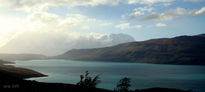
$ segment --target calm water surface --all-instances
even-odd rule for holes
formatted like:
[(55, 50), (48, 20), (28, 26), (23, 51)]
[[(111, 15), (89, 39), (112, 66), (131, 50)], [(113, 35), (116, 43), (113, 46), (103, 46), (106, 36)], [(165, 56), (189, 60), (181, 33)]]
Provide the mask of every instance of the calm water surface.
[(94, 76), (101, 73), (100, 78), (101, 82), (97, 87), (101, 88), (110, 89), (112, 90), (116, 85), (119, 80), (124, 77), (128, 77), (131, 78), (132, 89), (141, 89), (153, 87), (177, 88), (184, 89), (189, 90), (187, 89), (192, 89), (197, 92), (205, 92), (205, 66), (196, 66), (174, 65), (151, 64), (127, 63), (123, 63), (105, 62), (83, 61), (61, 60), (32, 60), (28, 61), (14, 61), (16, 62), (15, 66), (23, 67), (35, 70), (47, 75), (49, 76), (47, 77), (35, 78), (31, 78), (28, 80), (36, 80), (42, 82), (52, 82), (65, 83), (76, 84), (80, 79), (80, 75), (84, 73), (87, 69), (91, 74), (90, 76)]

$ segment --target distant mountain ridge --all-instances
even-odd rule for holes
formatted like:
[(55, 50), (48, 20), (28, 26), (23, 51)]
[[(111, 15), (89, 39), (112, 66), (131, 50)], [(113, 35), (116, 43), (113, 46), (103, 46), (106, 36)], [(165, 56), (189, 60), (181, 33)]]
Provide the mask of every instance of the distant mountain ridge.
[(138, 42), (132, 42), (121, 44), (115, 46), (102, 48), (88, 49), (75, 49), (68, 51), (65, 53), (61, 55), (55, 57), (53, 58), (62, 59), (81, 60), (102, 61), (124, 62), (134, 62), (145, 63), (166, 64), (172, 64), (193, 65), (205, 65), (205, 34), (199, 34), (201, 35), (189, 36), (180, 36), (172, 38), (151, 39), (151, 40), (144, 41)]
[(2, 60), (9, 61), (22, 60), (27, 60), (40, 59), (47, 59), (48, 57), (44, 55), (36, 54), (10, 54), (0, 53), (0, 59)]

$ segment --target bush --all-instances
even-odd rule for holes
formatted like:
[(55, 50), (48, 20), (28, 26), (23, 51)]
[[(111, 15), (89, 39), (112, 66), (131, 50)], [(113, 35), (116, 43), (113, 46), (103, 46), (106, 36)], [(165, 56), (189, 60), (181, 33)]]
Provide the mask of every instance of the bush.
[(129, 87), (132, 86), (130, 84), (131, 80), (130, 82), (131, 79), (126, 77), (122, 79), (118, 82), (118, 83), (115, 89), (113, 90), (120, 92), (128, 92), (129, 91)]
[(76, 84), (78, 85), (88, 87), (96, 87), (98, 83), (99, 84), (100, 83), (99, 76), (100, 75), (98, 75), (93, 78), (89, 76), (89, 72), (87, 71), (86, 70), (85, 75), (80, 75), (80, 81)]

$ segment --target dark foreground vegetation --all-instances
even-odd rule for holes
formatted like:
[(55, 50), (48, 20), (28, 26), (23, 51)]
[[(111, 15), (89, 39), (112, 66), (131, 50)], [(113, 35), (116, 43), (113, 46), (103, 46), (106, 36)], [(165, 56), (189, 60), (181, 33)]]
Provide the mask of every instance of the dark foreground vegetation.
[[(33, 81), (22, 80), (14, 78), (9, 78), (8, 80), (8, 77), (0, 81), (0, 90), (12, 91), (19, 92), (25, 91), (26, 92), (46, 92), (52, 90), (50, 91), (63, 92), (119, 92), (117, 91), (109, 90), (97, 88), (91, 87), (86, 87), (78, 85), (69, 84), (55, 83), (45, 83)], [(121, 92), (191, 92), (189, 91), (185, 91), (177, 89), (161, 88), (149, 88), (151, 89), (147, 89), (128, 91), (118, 91)]]

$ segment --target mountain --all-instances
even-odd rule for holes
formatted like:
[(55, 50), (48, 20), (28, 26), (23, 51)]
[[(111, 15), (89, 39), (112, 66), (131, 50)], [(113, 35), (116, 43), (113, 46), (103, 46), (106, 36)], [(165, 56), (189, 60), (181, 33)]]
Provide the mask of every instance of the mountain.
[(55, 58), (75, 60), (80, 60), (99, 61), (103, 61), (124, 62), (135, 62), (144, 63), (165, 64), (172, 64), (193, 65), (205, 65), (205, 34), (199, 34), (201, 35), (189, 36), (182, 36), (171, 38), (152, 39), (150, 40), (138, 42), (132, 42), (121, 44), (115, 46), (103, 48), (87, 49), (73, 49), (61, 55), (54, 57)]
[(0, 57), (1, 60), (9, 61), (22, 60), (27, 60), (40, 59), (45, 59), (48, 57), (43, 55), (37, 54), (2, 54), (1, 52)]

